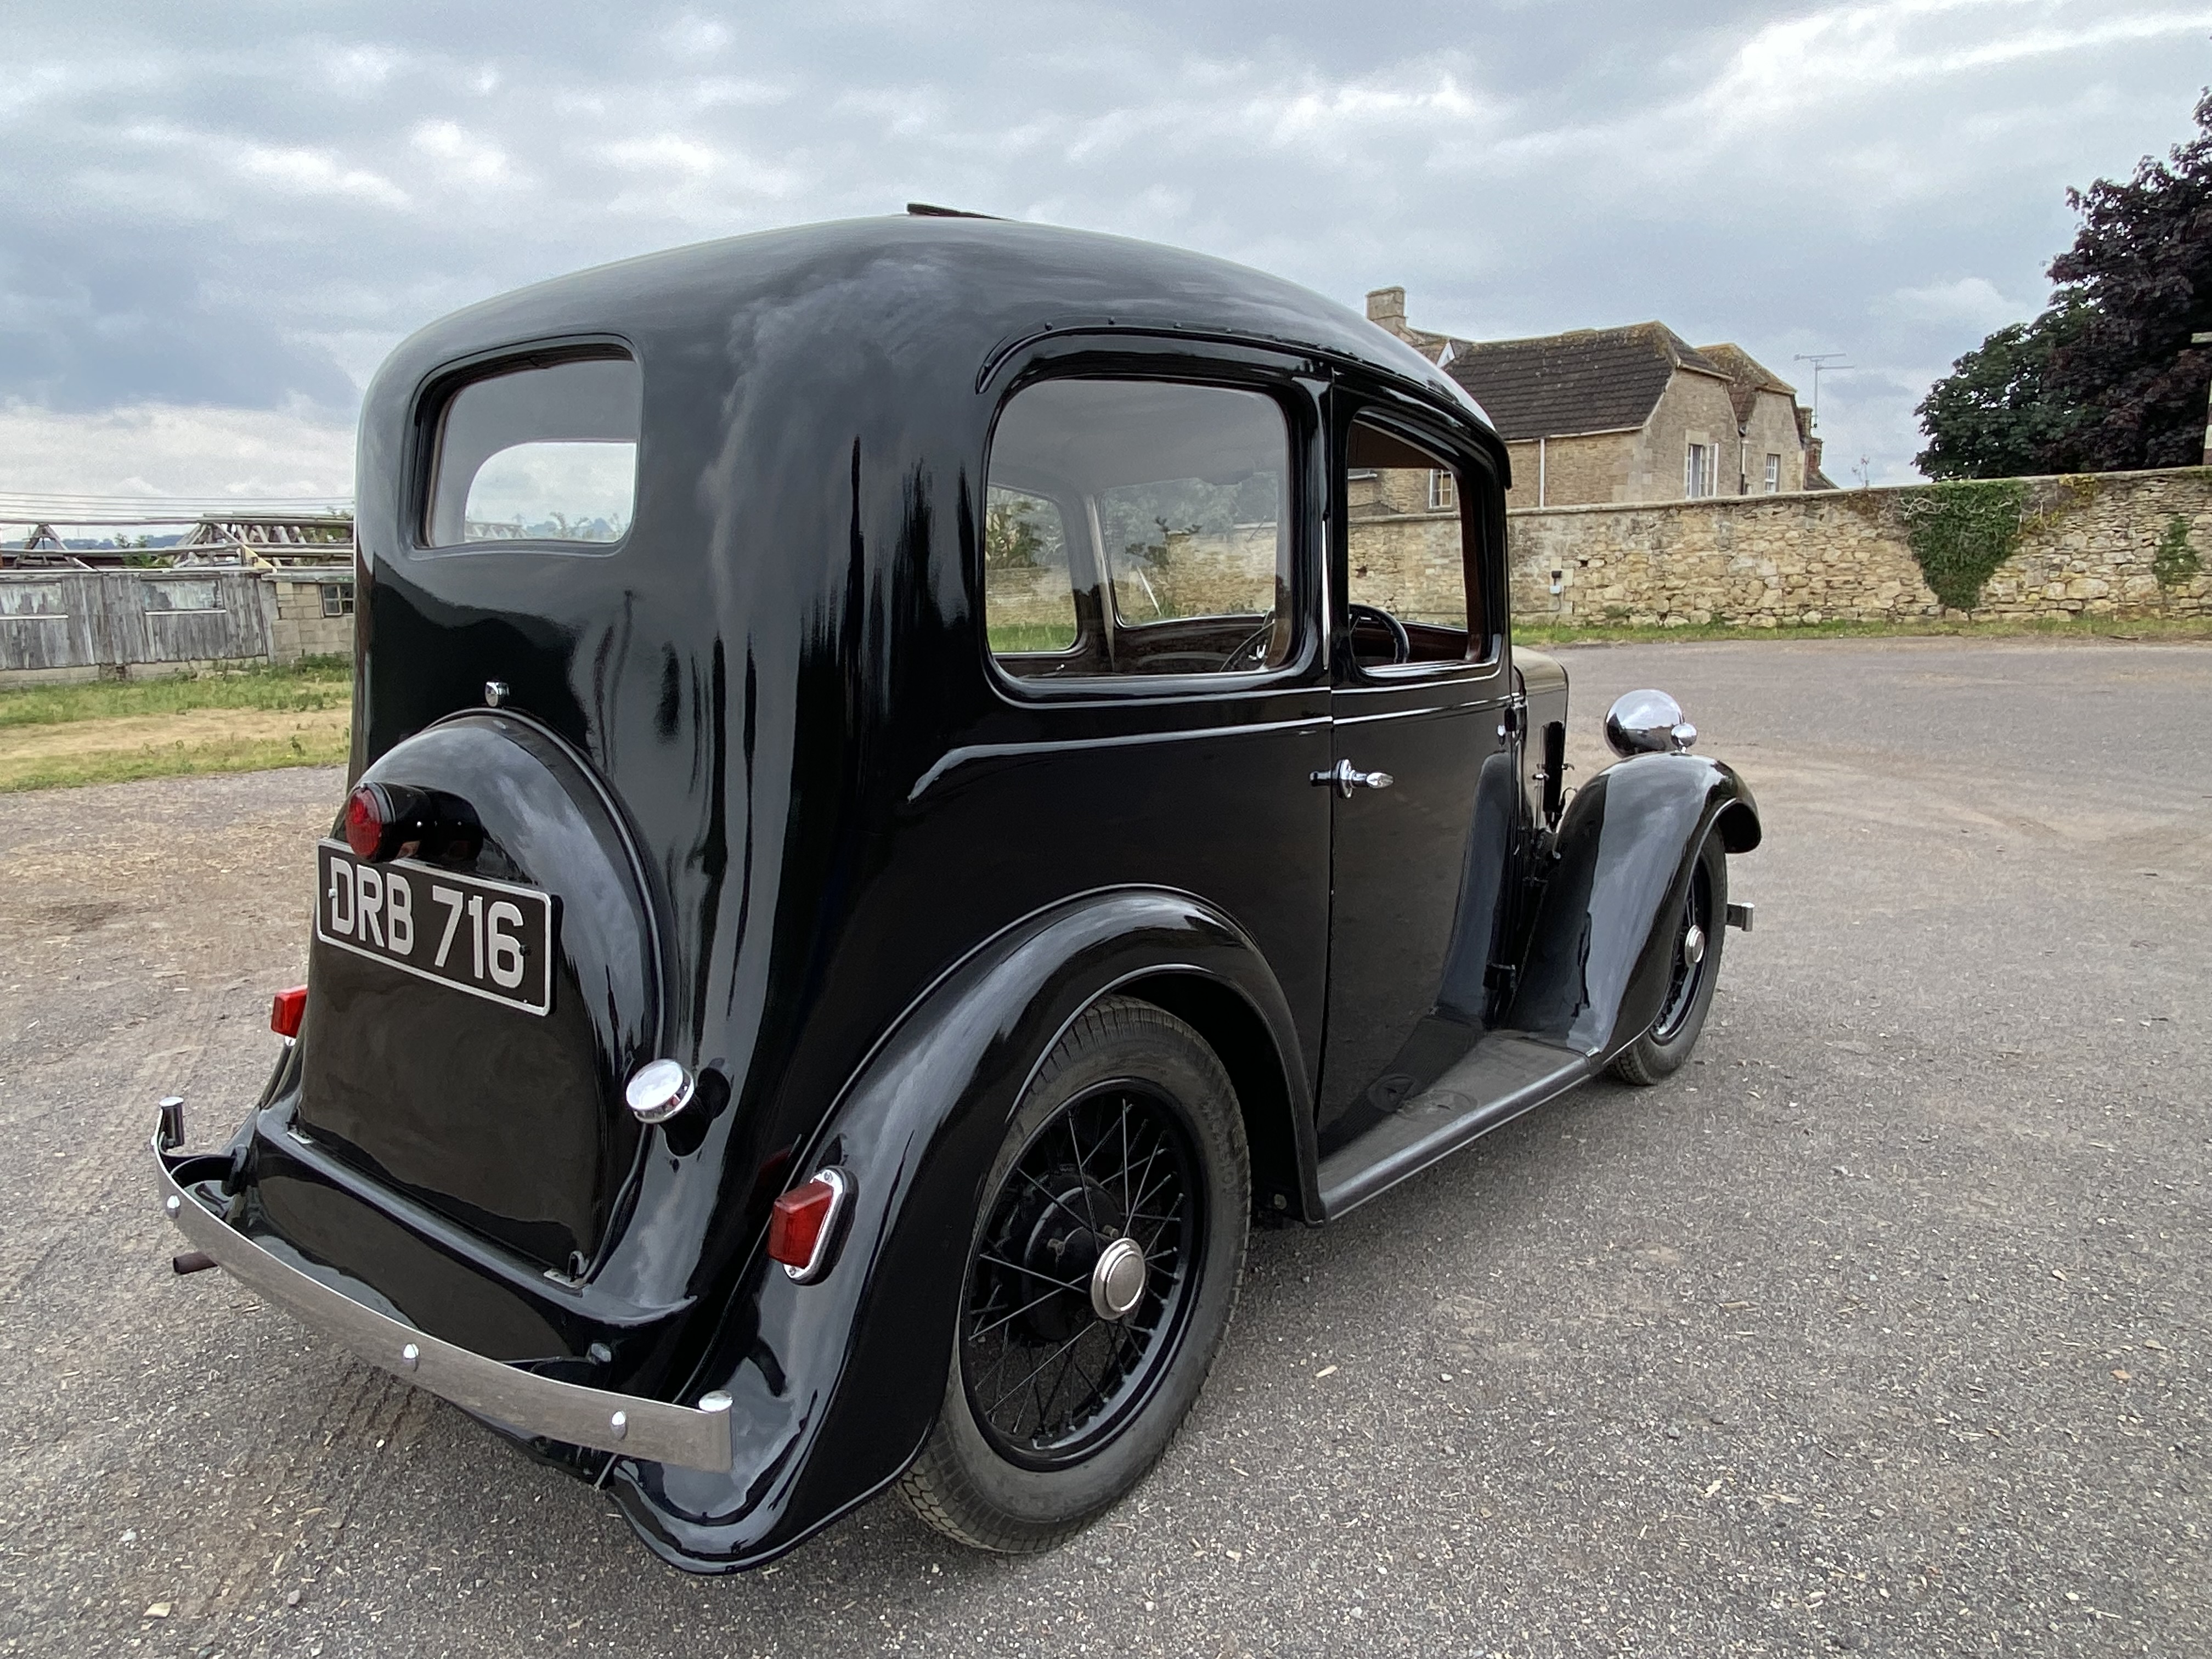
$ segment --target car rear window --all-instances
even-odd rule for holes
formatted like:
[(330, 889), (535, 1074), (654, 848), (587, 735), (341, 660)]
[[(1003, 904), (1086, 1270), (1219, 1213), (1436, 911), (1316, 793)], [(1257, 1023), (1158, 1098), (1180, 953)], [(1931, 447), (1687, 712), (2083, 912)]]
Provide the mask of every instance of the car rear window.
[(493, 370), (467, 381), (447, 397), (439, 426), (425, 525), (425, 544), (434, 550), (520, 544), (605, 551), (628, 535), (634, 511), (642, 383), (636, 362), (624, 355), (602, 354)]

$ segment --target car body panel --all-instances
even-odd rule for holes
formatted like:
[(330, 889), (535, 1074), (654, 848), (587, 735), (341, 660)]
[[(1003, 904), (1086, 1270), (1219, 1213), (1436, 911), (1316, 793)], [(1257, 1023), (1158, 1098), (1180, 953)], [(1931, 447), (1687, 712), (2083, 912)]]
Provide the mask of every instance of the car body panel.
[[(441, 991), (343, 950), (313, 955), (307, 1021), (204, 1195), (228, 1226), (289, 1266), (403, 1325), (598, 1395), (684, 1401), (729, 1394), (729, 1469), (684, 1468), (561, 1439), (552, 1424), (493, 1423), (539, 1455), (611, 1486), (657, 1552), (702, 1571), (766, 1560), (879, 1489), (914, 1455), (937, 1410), (980, 1184), (1025, 1082), (1069, 1020), (1118, 987), (1187, 1018), (1224, 1060), (1244, 1112), (1261, 1211), (1319, 1222), (1581, 1074), (1620, 1039), (1645, 990), (1654, 918), (1706, 826), (1752, 806), (1706, 762), (1630, 763), (1587, 785), (1552, 833), (1503, 620), (1504, 447), (1455, 382), (1359, 317), (1274, 278), (1169, 248), (1034, 226), (921, 217), (821, 226), (716, 242), (565, 277), (455, 313), (400, 345), (374, 380), (361, 421), (355, 777), (468, 795), (484, 838), (455, 870), (549, 887), (565, 907), (555, 1010), (572, 1051), (534, 1086), (482, 1076), (478, 1021), (536, 1018)], [(981, 524), (992, 422), (1022, 386), (1069, 374), (1179, 380), (1262, 392), (1284, 410), (1294, 460), (1287, 658), (1265, 672), (1053, 684), (1012, 680), (990, 661), (981, 618)], [(633, 354), (644, 388), (634, 519), (605, 546), (421, 545), (441, 390), (460, 376), (574, 349)], [(1480, 472), (1493, 524), (1494, 654), (1425, 680), (1347, 673), (1333, 419), (1346, 389), (1394, 405)], [(764, 1253), (775, 1198), (831, 1161), (854, 1182), (839, 1257), (817, 1283), (795, 1285)], [(627, 1068), (653, 1056), (679, 1060), (698, 1081), (694, 1103), (663, 1124), (632, 1122), (617, 1092)], [(1389, 750), (1405, 791), (1341, 802), (1314, 775)], [(434, 1169), (439, 1111), (484, 1112), (462, 1167)], [(1539, 669), (1528, 696), (1564, 720), (1565, 677)], [(1583, 938), (1597, 942), (1589, 987), (1565, 968)], [(1352, 1079), (1333, 1115), (1316, 1110), (1334, 1071)], [(542, 1144), (562, 1167), (531, 1172), (518, 1141)], [(397, 1019), (399, 1009), (423, 1052), (393, 1058)], [(441, 1066), (480, 1086), (439, 1099)]]

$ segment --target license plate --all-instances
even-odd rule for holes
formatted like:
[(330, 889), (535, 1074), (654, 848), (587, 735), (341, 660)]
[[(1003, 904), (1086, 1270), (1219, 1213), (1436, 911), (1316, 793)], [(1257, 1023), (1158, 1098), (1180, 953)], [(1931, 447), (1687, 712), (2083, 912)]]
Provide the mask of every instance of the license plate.
[(556, 919), (554, 896), (542, 890), (461, 876), (432, 865), (404, 859), (372, 864), (357, 860), (343, 842), (327, 840), (319, 842), (316, 935), (323, 942), (504, 1006), (541, 1016), (550, 1012)]

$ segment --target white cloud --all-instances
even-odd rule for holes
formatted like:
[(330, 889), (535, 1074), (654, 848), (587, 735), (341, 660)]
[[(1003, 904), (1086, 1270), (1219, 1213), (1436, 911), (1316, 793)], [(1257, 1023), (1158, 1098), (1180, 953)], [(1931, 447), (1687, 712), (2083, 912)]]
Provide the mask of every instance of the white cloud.
[(388, 179), (367, 168), (349, 167), (323, 149), (241, 143), (232, 149), (232, 165), (240, 175), (266, 183), (284, 192), (306, 196), (325, 195), (348, 197), (386, 207), (398, 208), (408, 205), (408, 195)]
[(1884, 3), (1842, 5), (1768, 25), (1736, 53), (1728, 72), (1694, 100), (1700, 112), (1739, 132), (1766, 121), (1797, 119), (1808, 109), (1894, 91), (1912, 83), (1949, 80), (2026, 60), (2067, 58), (2110, 46), (2203, 34), (2212, 25), (2212, 9), (2170, 9), (2069, 20), (2062, 14), (2093, 9), (2053, 4), (2050, 0), (1884, 0)]
[(694, 179), (703, 178), (721, 170), (724, 158), (713, 146), (670, 133), (649, 137), (623, 139), (607, 144), (600, 153), (615, 166), (634, 171), (675, 173)]
[(734, 38), (733, 31), (726, 25), (710, 19), (686, 16), (667, 28), (663, 36), (668, 50), (682, 58), (713, 56), (726, 49)]
[[(560, 271), (693, 239), (936, 200), (1179, 242), (1267, 267), (1354, 304), (1367, 287), (1405, 282), (1417, 322), (1492, 336), (1660, 317), (1698, 338), (1730, 337), (1781, 368), (1794, 350), (1844, 347), (1887, 379), (1835, 384), (1837, 445), (1900, 467), (1913, 450), (1911, 378), (2020, 314), (2070, 230), (2061, 193), (2184, 137), (2212, 16), (2203, 0), (1812, 0), (1790, 11), (1723, 0), (1690, 14), (1628, 0), (1469, 10), (1457, 0), (1404, 0), (1383, 27), (1355, 9), (1282, 8), (1262, 21), (1151, 0), (1075, 9), (1062, 0), (847, 0), (777, 14), (676, 3), (641, 15), (546, 0), (520, 28), (493, 9), (423, 12), (331, 0), (304, 22), (137, 6), (45, 9), (10, 29), (14, 68), (0, 86), (0, 393), (77, 408), (312, 395), (336, 404), (403, 333), (447, 309)], [(158, 280), (137, 252), (161, 246)]]
[(1988, 278), (1972, 275), (1949, 282), (1897, 289), (1881, 302), (1881, 308), (1907, 319), (1940, 324), (1959, 322), (1986, 333), (2009, 322), (2025, 320), (2040, 307), (2006, 298)]
[(477, 188), (518, 183), (516, 173), (506, 152), (497, 144), (480, 137), (449, 119), (433, 119), (418, 124), (410, 135), (412, 148), (439, 164), (439, 170), (447, 179)]
[(342, 97), (358, 98), (375, 96), (409, 61), (409, 54), (388, 45), (375, 42), (319, 47), (316, 52), (327, 87)]
[(352, 494), (355, 430), (300, 410), (248, 410), (146, 404), (87, 415), (61, 414), (18, 404), (0, 405), (0, 493), (319, 498)]

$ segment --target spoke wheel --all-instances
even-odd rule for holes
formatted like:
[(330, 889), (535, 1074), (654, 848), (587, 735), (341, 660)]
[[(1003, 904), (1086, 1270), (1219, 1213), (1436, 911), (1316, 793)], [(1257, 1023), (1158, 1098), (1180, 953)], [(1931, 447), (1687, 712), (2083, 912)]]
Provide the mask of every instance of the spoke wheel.
[(1652, 1085), (1674, 1072), (1686, 1060), (1699, 1037), (1717, 986), (1722, 955), (1727, 889), (1727, 860), (1717, 834), (1709, 834), (1692, 866), (1688, 887), (1671, 923), (1668, 978), (1659, 1009), (1649, 1028), (1613, 1059), (1609, 1068), (1619, 1079), (1638, 1086)]
[(971, 1261), (964, 1304), (960, 1363), (969, 1403), (987, 1438), (1003, 1456), (1026, 1468), (1048, 1468), (1084, 1457), (1115, 1434), (1146, 1401), (1188, 1311), (1192, 1264), (1203, 1243), (1203, 1201), (1190, 1135), (1170, 1102), (1142, 1081), (1118, 1080), (1074, 1098), (1033, 1134), (1001, 1186)]
[(1695, 1004), (1716, 953), (1709, 946), (1713, 933), (1712, 880), (1702, 858), (1696, 866), (1674, 930), (1670, 981), (1665, 1002), (1651, 1029), (1654, 1040), (1663, 1044), (1678, 1036)]
[(1249, 1163), (1241, 1108), (1226, 1072), (1198, 1032), (1164, 1009), (1130, 997), (1107, 997), (1079, 1017), (1042, 1063), (1016, 1110), (986, 1180), (964, 1268), (939, 1419), (900, 1486), (918, 1515), (941, 1531), (974, 1547), (1012, 1553), (1042, 1550), (1089, 1524), (1135, 1486), (1158, 1459), (1199, 1393), (1233, 1312), (1248, 1231)]

